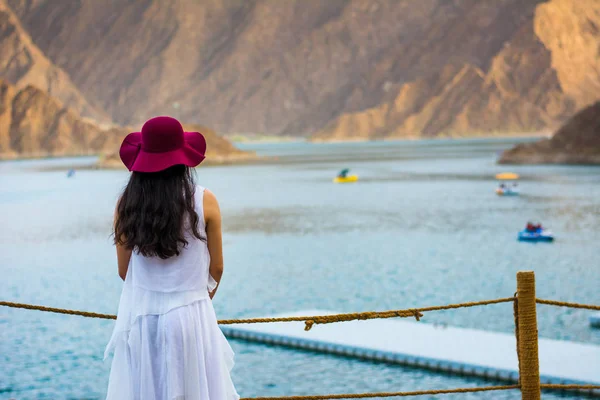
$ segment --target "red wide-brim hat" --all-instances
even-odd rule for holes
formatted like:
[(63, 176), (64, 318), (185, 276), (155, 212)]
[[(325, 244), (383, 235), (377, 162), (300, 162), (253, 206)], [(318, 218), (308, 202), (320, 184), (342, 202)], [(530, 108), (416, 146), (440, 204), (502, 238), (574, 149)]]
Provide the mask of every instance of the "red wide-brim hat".
[(142, 128), (141, 132), (133, 132), (126, 136), (121, 145), (119, 154), (122, 161), (129, 171), (142, 172), (158, 172), (175, 165), (185, 165), (189, 167), (194, 167), (198, 165), (205, 159), (206, 141), (203, 135), (199, 132), (185, 132), (177, 119), (169, 117), (156, 117), (147, 121)]

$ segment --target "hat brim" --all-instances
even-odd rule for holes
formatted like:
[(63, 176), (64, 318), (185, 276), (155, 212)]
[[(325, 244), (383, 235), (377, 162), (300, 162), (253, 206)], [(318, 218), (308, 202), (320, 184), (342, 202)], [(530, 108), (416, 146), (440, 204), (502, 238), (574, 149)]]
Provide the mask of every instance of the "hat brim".
[(122, 161), (129, 171), (142, 172), (156, 172), (161, 171), (175, 165), (185, 165), (189, 167), (195, 167), (201, 163), (205, 158), (206, 146), (206, 141), (203, 135), (198, 132), (184, 132), (184, 144), (181, 148), (171, 151), (158, 153), (154, 152), (147, 152), (142, 149), (142, 137), (141, 132), (133, 132), (126, 136), (122, 143), (119, 154)]

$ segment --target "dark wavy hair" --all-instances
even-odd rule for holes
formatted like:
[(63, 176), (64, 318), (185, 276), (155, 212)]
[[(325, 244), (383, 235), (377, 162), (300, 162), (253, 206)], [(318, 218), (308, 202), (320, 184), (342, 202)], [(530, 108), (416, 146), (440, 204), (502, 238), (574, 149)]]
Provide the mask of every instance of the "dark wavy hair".
[(199, 217), (194, 206), (195, 183), (191, 169), (184, 165), (176, 165), (162, 171), (152, 173), (132, 172), (129, 181), (120, 198), (117, 207), (114, 230), (114, 243), (136, 251), (140, 254), (148, 257), (157, 256), (164, 260), (179, 255), (182, 248), (188, 244), (185, 237), (186, 217), (189, 221), (189, 227), (193, 235), (203, 241), (207, 241), (198, 230)]

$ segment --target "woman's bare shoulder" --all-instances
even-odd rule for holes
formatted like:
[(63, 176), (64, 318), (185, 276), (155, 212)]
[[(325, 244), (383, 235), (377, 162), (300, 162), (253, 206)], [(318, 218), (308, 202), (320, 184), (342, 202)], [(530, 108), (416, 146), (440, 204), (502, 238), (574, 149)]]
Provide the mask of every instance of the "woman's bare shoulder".
[(220, 213), (219, 204), (217, 199), (214, 193), (208, 189), (204, 189), (203, 206), (204, 210), (205, 218), (207, 222), (212, 219), (219, 218), (220, 220)]
[(204, 190), (204, 202), (213, 203), (217, 203), (217, 199), (214, 193), (210, 190), (206, 188)]

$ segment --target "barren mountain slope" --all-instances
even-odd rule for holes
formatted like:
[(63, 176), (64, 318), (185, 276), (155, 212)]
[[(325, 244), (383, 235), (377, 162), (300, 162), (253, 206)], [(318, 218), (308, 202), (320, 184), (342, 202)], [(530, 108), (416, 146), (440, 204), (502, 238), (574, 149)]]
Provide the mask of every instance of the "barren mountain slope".
[(600, 99), (600, 2), (596, 0), (552, 0), (537, 7), (534, 23), (535, 33), (550, 51), (552, 58), (552, 66), (556, 71), (562, 90), (576, 101), (578, 109), (590, 104)]
[[(36, 43), (52, 61), (67, 71), (83, 93), (95, 104), (99, 104), (121, 124), (137, 123), (155, 114), (171, 114), (184, 120), (209, 125), (224, 133), (249, 132), (276, 134), (309, 134), (323, 128), (339, 116), (380, 107), (396, 98), (401, 85), (440, 74), (445, 65), (469, 65), (470, 71), (487, 71), (493, 60), (520, 27), (532, 23), (534, 10), (540, 0), (421, 0), (374, 1), (354, 0), (289, 0), (283, 1), (249, 0), (165, 1), (153, 0), (96, 2), (92, 1), (8, 0)], [(406, 124), (406, 130), (430, 126), (426, 132), (455, 127), (449, 121), (458, 116), (449, 111), (440, 122), (431, 111), (431, 122), (422, 116)], [(445, 87), (461, 77), (449, 76), (450, 81), (440, 83)], [(408, 105), (403, 108), (421, 109), (420, 104)], [(431, 103), (432, 99), (420, 99), (424, 103)], [(467, 99), (460, 93), (451, 95)]]
[(492, 60), (489, 69), (483, 69), (471, 64), (447, 65), (439, 72), (427, 77), (421, 77), (396, 89), (396, 97), (371, 109), (345, 114), (333, 121), (314, 137), (319, 140), (340, 139), (351, 137), (390, 137), (478, 134), (546, 131), (558, 126), (579, 109), (600, 98), (600, 2), (593, 0), (574, 1), (566, 0), (552, 0), (537, 7), (532, 21), (526, 20)]
[(38, 87), (61, 100), (65, 105), (72, 108), (83, 116), (90, 117), (102, 122), (110, 121), (108, 115), (97, 108), (90, 105), (86, 98), (82, 95), (66, 73), (60, 68), (53, 64), (32, 41), (28, 34), (23, 28), (17, 18), (3, 0), (0, 0), (0, 77), (15, 85), (20, 89), (30, 85)]
[(101, 129), (97, 126), (90, 122), (84, 121), (72, 110), (64, 107), (61, 102), (50, 96), (46, 92), (32, 86), (27, 86), (20, 90), (5, 81), (0, 80), (0, 126), (0, 156), (6, 157), (17, 156), (33, 157), (51, 155), (91, 154), (99, 151), (90, 145), (101, 133)]
[[(132, 131), (132, 128), (116, 127), (104, 130), (92, 122), (83, 120), (71, 109), (65, 108), (61, 102), (50, 96), (46, 92), (32, 86), (28, 86), (20, 90), (0, 78), (0, 158), (56, 156), (96, 154), (108, 154), (107, 160), (118, 159), (117, 153), (121, 142), (125, 135)], [(220, 163), (252, 158), (253, 154), (237, 149), (227, 140), (219, 136), (212, 130), (199, 126), (186, 126), (189, 130), (203, 132), (207, 141), (207, 158), (209, 162)]]

